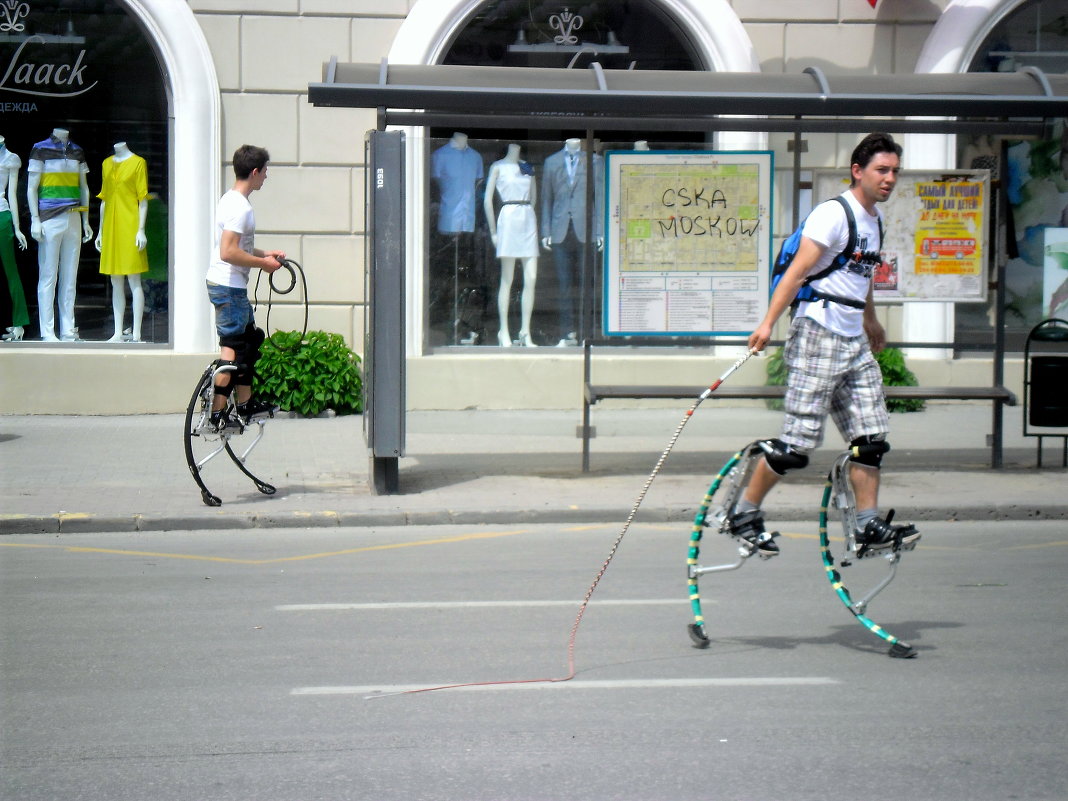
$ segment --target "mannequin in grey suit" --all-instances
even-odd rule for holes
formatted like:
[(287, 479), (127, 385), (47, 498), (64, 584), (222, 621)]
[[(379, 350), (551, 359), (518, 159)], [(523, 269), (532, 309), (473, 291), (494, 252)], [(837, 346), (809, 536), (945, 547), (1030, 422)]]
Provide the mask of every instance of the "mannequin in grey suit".
[[(553, 253), (557, 284), (559, 309), (560, 345), (577, 344), (575, 307), (580, 294), (578, 284), (581, 274), (584, 246), (587, 240), (586, 221), (587, 171), (586, 156), (581, 147), (581, 139), (567, 139), (563, 149), (549, 156), (544, 163), (540, 221), (542, 245)], [(593, 237), (599, 251), (603, 246), (603, 189), (603, 163), (600, 155), (594, 154), (594, 194)]]

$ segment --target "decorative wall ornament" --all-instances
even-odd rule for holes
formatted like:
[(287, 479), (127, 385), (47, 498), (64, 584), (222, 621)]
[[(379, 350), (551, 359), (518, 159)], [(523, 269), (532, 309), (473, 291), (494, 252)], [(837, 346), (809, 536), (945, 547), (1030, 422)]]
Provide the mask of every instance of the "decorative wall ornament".
[(558, 44), (574, 45), (579, 41), (578, 36), (574, 35), (574, 31), (581, 29), (584, 23), (583, 17), (572, 13), (566, 6), (562, 13), (551, 15), (549, 19), (549, 27), (560, 32), (553, 40)]
[(14, 32), (22, 32), (25, 28), (25, 24), (19, 21), (28, 16), (30, 12), (30, 8), (29, 3), (16, 0), (3, 0), (3, 4), (0, 7), (0, 13), (2, 13), (2, 20), (0, 20), (0, 31), (7, 33)]

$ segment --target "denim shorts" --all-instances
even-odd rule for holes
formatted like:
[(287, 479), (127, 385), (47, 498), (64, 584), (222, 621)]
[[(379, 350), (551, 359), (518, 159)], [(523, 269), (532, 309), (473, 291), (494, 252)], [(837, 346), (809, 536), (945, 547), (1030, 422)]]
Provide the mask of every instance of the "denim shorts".
[(243, 334), (249, 324), (255, 324), (252, 306), (248, 298), (247, 289), (215, 284), (207, 281), (207, 289), (209, 298), (215, 309), (216, 329), (220, 337), (230, 337)]

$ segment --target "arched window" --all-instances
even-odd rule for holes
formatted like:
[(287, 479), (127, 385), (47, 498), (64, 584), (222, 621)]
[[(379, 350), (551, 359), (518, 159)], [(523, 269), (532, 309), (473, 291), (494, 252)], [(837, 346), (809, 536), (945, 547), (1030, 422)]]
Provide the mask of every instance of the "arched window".
[[(30, 246), (24, 251), (15, 248), (16, 282), (8, 271), (8, 292), (0, 293), (0, 320), (16, 321), (19, 288), (25, 299), (25, 339), (58, 338), (70, 341), (170, 341), (169, 197), (170, 155), (169, 99), (159, 59), (139, 20), (119, 3), (106, 0), (36, 0), (32, 3), (6, 4), (0, 11), (0, 100), (4, 105), (5, 148), (20, 158), (17, 217)], [(132, 243), (141, 223), (140, 200), (144, 201), (146, 245), (140, 253)], [(64, 239), (54, 230), (69, 223), (74, 231)], [(103, 227), (100, 213), (101, 193), (108, 197)], [(87, 193), (87, 212), (78, 212)]]
[[(987, 168), (1002, 181), (1010, 208), (1011, 224), (1006, 228), (1009, 259), (1006, 266), (1006, 336), (1009, 349), (1020, 349), (1028, 331), (1045, 317), (1068, 317), (1068, 132), (1064, 119), (1054, 121), (1047, 138), (1035, 140), (996, 139), (990, 136), (960, 137), (958, 145), (961, 168)], [(1068, 70), (1068, 6), (1061, 0), (1030, 0), (1018, 3), (993, 25), (975, 50), (967, 70), (971, 72), (1015, 71), (1032, 66), (1046, 73), (1062, 73)], [(960, 304), (957, 308), (957, 337), (963, 341), (989, 338), (992, 315), (990, 306)]]
[[(428, 182), (423, 216), (422, 333), (421, 349), (530, 346), (573, 346), (578, 344), (580, 273), (589, 269), (585, 241), (586, 219), (568, 227), (558, 189), (550, 201), (552, 164), (561, 159), (567, 141), (573, 147), (586, 136), (585, 130), (503, 129), (434, 129), (429, 130), (421, 151)], [(586, 69), (595, 60), (607, 69), (693, 70), (710, 68), (706, 42), (679, 19), (690, 4), (645, 0), (603, 0), (578, 4), (524, 0), (492, 0), (474, 8), (441, 49), (438, 64)], [(640, 147), (694, 149), (708, 146), (707, 136), (666, 131), (623, 131), (597, 144), (600, 150)], [(585, 175), (579, 175), (568, 211), (585, 214)], [(600, 156), (593, 161), (595, 215), (591, 226), (600, 226)], [(585, 170), (584, 160), (571, 169)]]

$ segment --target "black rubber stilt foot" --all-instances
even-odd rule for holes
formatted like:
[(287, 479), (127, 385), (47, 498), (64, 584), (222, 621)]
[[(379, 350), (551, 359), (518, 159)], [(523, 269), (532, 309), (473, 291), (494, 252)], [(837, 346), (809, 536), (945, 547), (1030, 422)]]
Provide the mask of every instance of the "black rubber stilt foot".
[(690, 624), (688, 627), (688, 633), (691, 639), (697, 648), (703, 649), (709, 647), (711, 640), (705, 635), (702, 624)]
[(906, 659), (918, 657), (918, 652), (910, 645), (903, 641), (896, 641), (888, 651), (888, 656), (892, 658), (899, 658)]
[(202, 491), (202, 499), (204, 504), (210, 507), (216, 507), (221, 506), (222, 502), (220, 498), (206, 491)]

